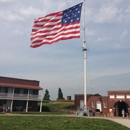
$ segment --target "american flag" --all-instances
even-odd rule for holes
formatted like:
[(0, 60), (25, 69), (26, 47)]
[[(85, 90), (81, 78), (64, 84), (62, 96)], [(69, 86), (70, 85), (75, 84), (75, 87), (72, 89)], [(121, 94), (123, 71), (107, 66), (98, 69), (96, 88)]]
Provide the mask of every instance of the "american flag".
[(30, 47), (35, 48), (45, 44), (50, 44), (55, 43), (61, 40), (66, 40), (74, 38), (80, 38), (80, 20), (82, 5), (84, 3), (81, 3), (74, 6), (62, 11), (49, 14), (44, 17), (41, 17), (35, 20), (34, 19), (34, 24), (32, 28), (31, 37), (31, 43), (32, 43)]

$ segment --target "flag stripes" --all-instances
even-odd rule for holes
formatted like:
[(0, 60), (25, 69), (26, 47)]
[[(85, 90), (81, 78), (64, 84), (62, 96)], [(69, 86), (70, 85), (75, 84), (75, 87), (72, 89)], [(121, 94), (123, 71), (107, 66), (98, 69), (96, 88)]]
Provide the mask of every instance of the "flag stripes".
[[(61, 40), (66, 40), (74, 38), (79, 38), (80, 36), (80, 21), (78, 17), (77, 20), (77, 21), (67, 22), (63, 24), (63, 19), (64, 11), (62, 11), (58, 12), (49, 14), (44, 17), (39, 18), (35, 20), (34, 19), (34, 24), (32, 28), (31, 37), (31, 43), (32, 41), (31, 47), (33, 48), (38, 47), (44, 44), (51, 44), (57, 42)], [(69, 12), (70, 16), (71, 14), (69, 10)], [(65, 16), (64, 19), (66, 19)], [(70, 17), (67, 18), (70, 19)], [(71, 6), (70, 10), (71, 8), (72, 8)], [(68, 17), (68, 14), (67, 15)]]

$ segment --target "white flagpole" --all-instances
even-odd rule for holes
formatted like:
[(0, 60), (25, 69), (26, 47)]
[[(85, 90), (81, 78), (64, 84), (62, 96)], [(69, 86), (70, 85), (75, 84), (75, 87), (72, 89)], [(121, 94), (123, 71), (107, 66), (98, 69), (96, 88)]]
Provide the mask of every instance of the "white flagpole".
[(87, 108), (87, 98), (86, 94), (87, 80), (87, 55), (86, 42), (86, 30), (85, 26), (86, 22), (85, 17), (85, 8), (86, 10), (85, 5), (86, 7), (85, 3), (86, 4), (85, 0), (84, 1), (84, 24), (83, 22), (84, 26), (84, 34), (83, 38), (84, 42), (83, 40), (83, 45), (84, 59), (84, 107)]

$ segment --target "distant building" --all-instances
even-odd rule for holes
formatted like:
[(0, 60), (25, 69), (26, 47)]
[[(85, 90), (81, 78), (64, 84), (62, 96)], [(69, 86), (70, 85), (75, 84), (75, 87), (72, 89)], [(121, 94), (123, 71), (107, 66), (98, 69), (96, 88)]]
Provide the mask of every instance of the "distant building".
[[(130, 115), (130, 90), (126, 90), (122, 91), (108, 91), (108, 96), (101, 96), (97, 95), (95, 96), (91, 94), (88, 94), (87, 97), (87, 107), (88, 107), (95, 112), (97, 109), (104, 114), (110, 115), (109, 114), (109, 108), (112, 107), (114, 116), (122, 116), (121, 112), (122, 110), (123, 109), (124, 109), (126, 114), (129, 113)], [(84, 104), (84, 95), (82, 94), (75, 94), (75, 107), (77, 108), (79, 106), (83, 106)]]
[(39, 85), (39, 81), (32, 80), (20, 79), (15, 78), (5, 77), (0, 76), (0, 106), (10, 107), (10, 111), (20, 110), (18, 111), (37, 111), (38, 101), (41, 101), (42, 96), (40, 95), (39, 94), (39, 90), (43, 90), (42, 89)]

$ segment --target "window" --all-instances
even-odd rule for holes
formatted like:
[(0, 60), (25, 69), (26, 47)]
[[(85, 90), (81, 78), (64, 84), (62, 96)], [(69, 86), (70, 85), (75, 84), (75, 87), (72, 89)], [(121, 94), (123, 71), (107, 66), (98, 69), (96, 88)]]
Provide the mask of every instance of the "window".
[(5, 95), (5, 88), (3, 87), (1, 87), (0, 91), (0, 95)]
[(33, 106), (33, 102), (31, 101), (29, 101), (28, 106), (30, 108), (34, 107)]
[(20, 96), (23, 96), (24, 93), (24, 89), (20, 89), (19, 92)]
[(103, 102), (104, 108), (107, 108), (107, 102)]
[(1, 87), (1, 93), (5, 93), (5, 88), (3, 87)]
[(93, 101), (92, 103), (92, 107), (95, 107), (95, 103)]
[(116, 98), (120, 99), (121, 97), (122, 99), (126, 97), (123, 95), (116, 95)]
[(115, 96), (114, 95), (110, 95), (110, 98), (115, 98)]
[(30, 88), (29, 93), (30, 96), (33, 95), (33, 90), (31, 89)]

